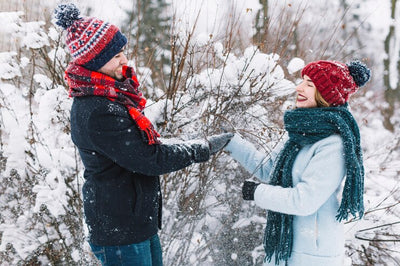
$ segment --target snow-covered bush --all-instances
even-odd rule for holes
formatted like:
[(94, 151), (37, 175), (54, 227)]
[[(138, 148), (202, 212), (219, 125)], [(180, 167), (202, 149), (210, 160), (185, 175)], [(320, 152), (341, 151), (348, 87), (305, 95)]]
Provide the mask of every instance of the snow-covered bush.
[[(26, 24), (20, 19), (16, 28), (30, 28), (30, 36), (16, 36), (24, 39), (18, 52), (1, 53), (1, 118), (5, 125), (1, 132), (2, 154), (1, 216), (0, 230), (1, 234), (0, 261), (11, 264), (23, 263), (86, 264), (95, 262), (86, 245), (80, 190), (82, 183), (82, 166), (69, 134), (69, 111), (71, 102), (63, 78), (63, 71), (68, 60), (58, 32), (52, 27), (46, 29), (41, 22)], [(255, 47), (249, 47), (241, 54), (226, 53), (228, 48), (218, 42), (210, 43), (202, 48), (212, 50), (211, 59), (216, 63), (214, 67), (198, 69), (197, 73), (188, 71), (191, 61), (186, 61), (176, 71), (179, 77), (172, 92), (150, 104), (145, 112), (158, 126), (164, 137), (185, 139), (202, 138), (222, 131), (221, 126), (239, 132), (263, 143), (267, 151), (282, 136), (282, 130), (276, 127), (276, 122), (283, 111), (281, 105), (295, 85), (284, 78), (284, 71), (278, 63), (279, 56), (272, 54), (263, 54)], [(248, 173), (238, 172), (244, 177), (238, 178), (237, 165), (225, 155), (219, 154), (208, 163), (193, 166), (181, 171), (165, 176), (163, 180), (165, 201), (164, 228), (161, 234), (166, 254), (165, 261), (169, 264), (185, 264), (194, 261), (224, 261), (227, 256), (237, 260), (250, 259), (243, 255), (254, 251), (260, 257), (259, 241), (254, 241), (255, 246), (236, 251), (239, 255), (226, 254), (229, 249), (223, 249), (227, 242), (236, 243), (229, 237), (240, 238), (241, 234), (230, 234), (229, 230), (241, 217), (241, 200), (237, 196), (240, 183)], [(141, 80), (150, 78), (142, 67), (138, 72)], [(161, 90), (151, 87), (152, 82), (148, 79), (146, 92)], [(236, 225), (236, 230), (255, 231), (243, 225)], [(200, 47), (190, 46), (190, 54)], [(258, 222), (254, 225), (262, 229), (262, 223)], [(177, 56), (183, 51), (176, 49)], [(227, 200), (233, 195), (236, 200)], [(185, 247), (177, 250), (176, 245)], [(253, 132), (263, 132), (259, 136)], [(30, 47), (27, 43), (36, 44)]]
[[(154, 115), (158, 112), (159, 123), (163, 122), (165, 133), (182, 138), (200, 138), (226, 130), (235, 131), (258, 143), (268, 153), (282, 136), (282, 131), (277, 125), (284, 111), (282, 103), (293, 92), (294, 84), (284, 78), (282, 66), (278, 64), (279, 56), (272, 54), (263, 54), (255, 47), (249, 47), (241, 54), (224, 53), (224, 48), (220, 43), (210, 44), (215, 56), (212, 61), (220, 61), (219, 67), (203, 69), (200, 73), (185, 77), (184, 87), (176, 92), (173, 98), (160, 100), (150, 107), (149, 113)], [(228, 265), (232, 264), (245, 265), (254, 260), (260, 261), (263, 251), (260, 247), (264, 222), (263, 213), (243, 202), (240, 196), (240, 184), (251, 175), (240, 170), (237, 164), (225, 154), (219, 154), (206, 164), (196, 165), (169, 175), (164, 179), (165, 187), (164, 196), (167, 210), (162, 237), (167, 261), (172, 265), (201, 264)], [(239, 221), (248, 216), (253, 216), (251, 224), (242, 225)], [(185, 239), (191, 241), (183, 248), (178, 248)], [(168, 110), (166, 115), (162, 112)]]
[(54, 28), (46, 29), (43, 22), (23, 22), (20, 11), (15, 13), (2, 13), (0, 22), (4, 24), (11, 23), (13, 31), (9, 33), (21, 45), (18, 51), (0, 53), (0, 61), (1, 137), (1, 176), (0, 201), (1, 217), (0, 230), (1, 234), (0, 255), (0, 264), (36, 264), (40, 263), (63, 264), (84, 264), (89, 261), (85, 247), (80, 189), (82, 178), (79, 173), (82, 169), (78, 156), (69, 136), (69, 112), (71, 101), (63, 84), (63, 72), (66, 58), (55, 37)]
[[(80, 158), (70, 139), (69, 111), (71, 103), (63, 77), (65, 68), (70, 59), (59, 32), (53, 26), (40, 22), (24, 22), (21, 12), (0, 12), (0, 21), (6, 34), (15, 39), (18, 50), (0, 54), (0, 265), (16, 264), (90, 265), (97, 264), (85, 240), (86, 230), (83, 216), (80, 190), (83, 182)], [(251, 32), (239, 33), (230, 20), (227, 35), (194, 35), (194, 31), (181, 31), (173, 27), (171, 31), (171, 66), (165, 69), (164, 86), (156, 87), (150, 68), (142, 67), (137, 69), (142, 88), (149, 99), (145, 113), (154, 123), (166, 142), (201, 138), (227, 130), (238, 132), (268, 154), (283, 136), (282, 113), (293, 105), (291, 96), (298, 71), (305, 64), (301, 58), (283, 59), (279, 54), (247, 44), (249, 40), (234, 39), (249, 36)], [(265, 212), (242, 200), (240, 188), (244, 180), (253, 177), (222, 151), (206, 163), (195, 165), (162, 177), (164, 203), (163, 216), (163, 228), (160, 233), (163, 247), (165, 265), (259, 265), (263, 257), (262, 239), (265, 223)], [(365, 218), (360, 221), (351, 221), (346, 224), (346, 265), (387, 265), (399, 263), (398, 231), (400, 191), (397, 179), (399, 172), (399, 112), (393, 115), (394, 132), (386, 131), (382, 126), (381, 109), (385, 107), (381, 92), (373, 90), (355, 98), (351, 105), (361, 128), (366, 170)], [(304, 41), (297, 48), (285, 41), (279, 49), (288, 49), (301, 55), (313, 56)], [(318, 54), (338, 54), (330, 49), (333, 44), (320, 45), (328, 51), (318, 51)], [(299, 24), (296, 30), (304, 29)]]

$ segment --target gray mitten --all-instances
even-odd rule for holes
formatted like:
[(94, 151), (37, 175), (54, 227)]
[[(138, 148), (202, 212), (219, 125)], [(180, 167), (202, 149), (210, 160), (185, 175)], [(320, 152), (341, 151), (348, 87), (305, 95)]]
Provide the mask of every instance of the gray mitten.
[(216, 153), (225, 147), (229, 142), (234, 135), (233, 133), (221, 133), (223, 134), (215, 135), (211, 136), (207, 138), (207, 139), (209, 143), (210, 151), (210, 155), (212, 155)]

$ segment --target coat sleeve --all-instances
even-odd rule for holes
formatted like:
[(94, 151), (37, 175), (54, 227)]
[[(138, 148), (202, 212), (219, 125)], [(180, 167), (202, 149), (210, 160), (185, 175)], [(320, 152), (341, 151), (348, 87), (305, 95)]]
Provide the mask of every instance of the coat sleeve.
[(321, 141), (324, 144), (319, 144), (301, 176), (300, 181), (295, 187), (289, 188), (264, 184), (259, 185), (255, 192), (255, 202), (259, 207), (277, 212), (294, 215), (305, 216), (315, 213), (339, 187), (345, 174), (345, 164), (343, 152), (343, 145), (339, 136), (334, 136)]
[(255, 176), (260, 180), (264, 182), (268, 182), (270, 173), (273, 165), (273, 161), (277, 154), (276, 149), (268, 156), (264, 153), (257, 150), (253, 144), (247, 141), (242, 138), (236, 133), (235, 135), (228, 144), (225, 148), (235, 160), (239, 162), (247, 171)]
[[(175, 144), (162, 144), (148, 145), (143, 139), (138, 127), (123, 108), (113, 103), (108, 106), (108, 110), (98, 110), (92, 113), (88, 123), (90, 139), (92, 143), (102, 155), (109, 158), (122, 167), (131, 171), (151, 176), (156, 176), (176, 171), (197, 162), (203, 162), (209, 160), (209, 147), (206, 140), (202, 140), (183, 142)], [(122, 110), (115, 111), (116, 107)]]

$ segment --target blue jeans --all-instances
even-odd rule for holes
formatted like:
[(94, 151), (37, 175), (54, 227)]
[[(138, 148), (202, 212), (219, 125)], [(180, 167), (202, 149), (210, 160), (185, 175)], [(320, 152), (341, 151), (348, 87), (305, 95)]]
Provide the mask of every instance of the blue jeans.
[(162, 266), (162, 251), (161, 247), (160, 240), (157, 234), (149, 239), (139, 243), (121, 246), (99, 246), (93, 245), (89, 243), (94, 254), (101, 262), (103, 266), (109, 266), (113, 265), (124, 266)]

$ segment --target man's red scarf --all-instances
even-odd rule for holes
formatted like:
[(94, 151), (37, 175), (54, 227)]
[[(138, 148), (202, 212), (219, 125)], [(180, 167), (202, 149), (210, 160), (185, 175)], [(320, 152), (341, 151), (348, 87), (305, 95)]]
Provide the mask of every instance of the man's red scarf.
[(146, 100), (138, 89), (139, 83), (133, 68), (126, 66), (122, 68), (123, 81), (118, 81), (111, 77), (101, 73), (89, 70), (81, 66), (73, 64), (70, 64), (65, 71), (65, 77), (70, 88), (69, 93), (69, 97), (98, 96), (107, 97), (109, 100), (114, 101), (123, 105), (127, 108), (130, 115), (140, 129), (145, 140), (149, 145), (162, 143), (157, 139), (160, 137), (159, 133), (155, 130), (151, 122), (143, 113), (146, 104)]

